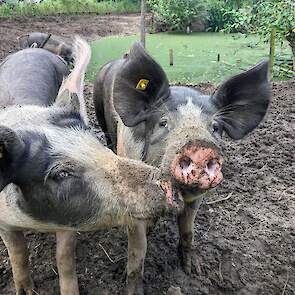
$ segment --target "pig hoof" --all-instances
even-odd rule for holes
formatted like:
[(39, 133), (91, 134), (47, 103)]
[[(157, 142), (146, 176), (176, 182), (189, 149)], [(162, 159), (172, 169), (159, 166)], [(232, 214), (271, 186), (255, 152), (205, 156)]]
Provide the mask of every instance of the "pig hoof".
[(172, 286), (168, 289), (167, 294), (168, 295), (182, 295), (180, 287), (174, 287)]
[(136, 280), (132, 278), (128, 278), (128, 280), (126, 288), (126, 295), (144, 295), (143, 285), (143, 281), (142, 279)]
[(16, 295), (33, 295), (33, 289), (29, 288), (25, 288), (27, 289), (20, 288), (22, 289), (18, 289), (16, 292)]
[(134, 287), (129, 288), (127, 285), (126, 294), (127, 295), (144, 295), (144, 292), (142, 287), (132, 288)]
[(178, 247), (178, 255), (180, 262), (181, 266), (183, 270), (186, 274), (190, 275), (192, 271), (192, 263), (191, 250), (181, 246), (180, 244)]
[(26, 278), (25, 280), (17, 281), (16, 284), (16, 295), (34, 295), (34, 286), (33, 282), (31, 278)]

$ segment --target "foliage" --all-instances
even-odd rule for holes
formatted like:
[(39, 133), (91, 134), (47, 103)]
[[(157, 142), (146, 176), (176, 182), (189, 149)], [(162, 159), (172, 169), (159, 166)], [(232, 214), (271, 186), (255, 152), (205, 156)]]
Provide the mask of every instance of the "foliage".
[(293, 69), (295, 72), (295, 2), (292, 0), (268, 0), (266, 1), (259, 1), (256, 8), (257, 12), (257, 20), (253, 20), (257, 27), (256, 31), (266, 39), (268, 39), (271, 29), (275, 27), (277, 36), (281, 40), (287, 40), (292, 50), (293, 58)]
[(277, 40), (282, 41), (287, 40), (292, 50), (294, 62), (295, 62), (295, 4), (294, 0), (260, 0), (250, 7), (243, 9), (239, 9), (236, 13), (238, 16), (238, 23), (228, 24), (226, 28), (227, 31), (234, 31), (238, 27), (242, 25), (249, 32), (254, 33), (258, 33), (265, 41), (269, 40), (272, 28), (276, 28), (276, 36)]
[(208, 29), (212, 31), (240, 32), (244, 32), (248, 31), (248, 24), (251, 17), (248, 10), (246, 6), (247, 1), (235, 0), (208, 0), (207, 7)]
[(290, 35), (295, 28), (295, 2), (292, 0), (266, 0), (257, 2), (254, 8), (256, 13), (253, 17), (254, 30), (264, 36), (268, 39), (272, 27), (276, 28), (276, 32), (279, 39), (284, 40), (289, 33)]
[(112, 13), (139, 12), (139, 4), (132, 0), (111, 1), (111, 0), (99, 2), (95, 0), (74, 0), (76, 1), (68, 0), (44, 0), (43, 2), (38, 4), (34, 3), (29, 4), (23, 2), (19, 2), (15, 5), (9, 4), (0, 5), (0, 17), (30, 16), (43, 16), (61, 14), (66, 14), (68, 15), (73, 14), (94, 13), (99, 14)]
[(161, 26), (168, 30), (173, 31), (185, 31), (187, 27), (191, 25), (194, 20), (198, 18), (203, 18), (205, 10), (204, 7), (204, 1), (198, 0), (149, 0), (148, 3), (155, 15), (155, 21), (158, 26)]

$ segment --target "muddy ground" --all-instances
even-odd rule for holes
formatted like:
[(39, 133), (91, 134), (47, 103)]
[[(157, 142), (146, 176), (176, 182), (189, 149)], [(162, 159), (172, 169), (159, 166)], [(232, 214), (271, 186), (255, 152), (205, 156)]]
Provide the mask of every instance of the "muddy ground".
[[(170, 286), (179, 286), (183, 294), (266, 295), (295, 295), (295, 289), (295, 157), (295, 80), (286, 82), (273, 83), (273, 100), (266, 119), (253, 134), (249, 136), (246, 140), (227, 144), (226, 151), (228, 156), (224, 171), (225, 181), (204, 203), (197, 217), (195, 229), (196, 240), (192, 276), (187, 276), (179, 266), (177, 256), (177, 244), (178, 236), (174, 217), (163, 219), (149, 232), (145, 274), (145, 286), (146, 294), (151, 295), (165, 294)], [(125, 282), (126, 251), (127, 241), (125, 229), (115, 228), (107, 231), (78, 234), (77, 259), (81, 295), (122, 294)], [(127, 16), (96, 16), (54, 17), (43, 19), (0, 20), (0, 60), (9, 53), (17, 49), (17, 37), (25, 33), (36, 30), (49, 32), (65, 36), (80, 34), (88, 39), (113, 34), (129, 34), (137, 31), (139, 18), (136, 14)], [(42, 234), (28, 233), (27, 237), (29, 244), (33, 275), (38, 295), (59, 295), (58, 279), (55, 261), (55, 239), (53, 234)], [(12, 274), (6, 249), (0, 240), (0, 295), (14, 294)], [(206, 93), (215, 87), (204, 83), (201, 87)], [(86, 89), (86, 98), (91, 100), (91, 82)], [(90, 105), (89, 110), (94, 125), (93, 109)], [(106, 256), (105, 250), (111, 259)]]

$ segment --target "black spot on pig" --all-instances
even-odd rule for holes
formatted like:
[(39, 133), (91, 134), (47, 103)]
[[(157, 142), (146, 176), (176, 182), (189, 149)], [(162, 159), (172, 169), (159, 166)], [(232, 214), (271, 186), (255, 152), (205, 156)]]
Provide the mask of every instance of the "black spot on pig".
[(97, 212), (100, 205), (96, 198), (95, 203), (90, 196), (97, 195), (97, 192), (92, 191), (93, 187), (87, 182), (83, 176), (83, 169), (72, 164), (70, 159), (65, 158), (65, 156), (52, 153), (50, 142), (43, 133), (31, 131), (23, 131), (15, 132), (8, 128), (0, 127), (0, 143), (5, 144), (5, 151), (3, 148), (3, 157), (0, 161), (1, 173), (1, 181), (3, 188), (6, 184), (11, 183), (18, 185), (22, 192), (18, 200), (18, 205), (21, 210), (36, 220), (70, 226), (80, 225), (91, 217), (93, 212)]
[[(67, 171), (61, 171), (54, 176), (49, 176), (46, 180), (43, 186), (35, 184), (36, 187), (34, 196), (25, 199), (19, 200), (19, 208), (36, 220), (68, 226), (74, 227), (82, 224), (87, 221), (93, 216), (94, 212), (98, 212), (100, 205), (97, 199), (95, 201), (89, 196), (97, 195), (97, 192), (93, 192), (91, 187), (83, 178), (78, 175), (69, 175)], [(23, 188), (20, 186), (25, 196), (26, 193), (26, 187)], [(44, 185), (46, 189), (44, 191)]]

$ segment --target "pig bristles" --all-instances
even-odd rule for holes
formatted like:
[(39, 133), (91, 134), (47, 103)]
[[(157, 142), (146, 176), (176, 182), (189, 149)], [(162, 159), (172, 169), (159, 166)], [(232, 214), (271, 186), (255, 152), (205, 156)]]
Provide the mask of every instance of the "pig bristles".
[(80, 107), (80, 113), (86, 124), (88, 124), (88, 119), (84, 97), (83, 93), (84, 87), (84, 83), (85, 73), (91, 57), (91, 51), (90, 47), (87, 42), (80, 37), (76, 36), (73, 43), (74, 51), (74, 69), (69, 75), (63, 82), (61, 87), (59, 91), (58, 97), (64, 95), (64, 93), (76, 93), (79, 99)]

